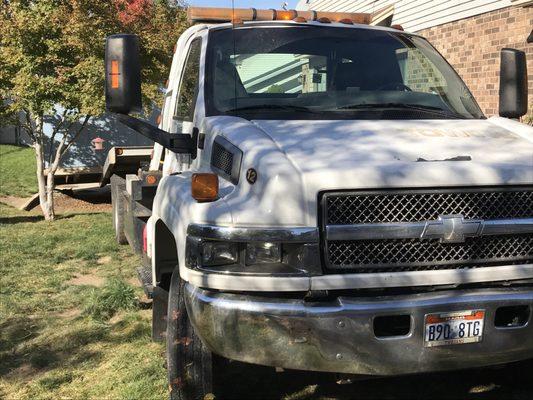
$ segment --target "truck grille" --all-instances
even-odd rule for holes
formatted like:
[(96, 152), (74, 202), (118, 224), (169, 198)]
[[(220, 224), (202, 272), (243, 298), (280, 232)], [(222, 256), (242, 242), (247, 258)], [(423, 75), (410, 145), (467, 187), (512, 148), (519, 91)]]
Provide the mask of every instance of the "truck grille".
[(439, 190), (416, 190), (325, 193), (322, 198), (322, 247), (326, 270), (330, 272), (388, 272), (445, 269), (471, 268), (518, 263), (533, 263), (533, 233), (470, 237), (459, 243), (443, 243), (437, 239), (423, 240), (417, 238), (399, 239), (353, 240), (327, 240), (324, 233), (327, 225), (347, 225), (415, 222), (435, 220), (444, 215), (462, 215), (465, 220), (492, 220), (533, 218), (533, 187), (515, 187), (513, 188), (494, 188)]
[(448, 191), (444, 192), (437, 191), (425, 192), (390, 192), (362, 195), (354, 193), (340, 193), (332, 195), (326, 195), (326, 224), (343, 224), (397, 222), (411, 222), (435, 219), (440, 215), (462, 214), (465, 219), (504, 219), (525, 218), (533, 216), (533, 190), (520, 189), (505, 191), (496, 191), (492, 190), (453, 192)]

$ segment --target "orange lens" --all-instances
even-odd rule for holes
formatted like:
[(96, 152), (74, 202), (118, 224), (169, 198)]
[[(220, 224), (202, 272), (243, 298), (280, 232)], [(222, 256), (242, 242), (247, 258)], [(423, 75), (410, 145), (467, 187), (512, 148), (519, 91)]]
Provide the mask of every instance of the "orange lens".
[(147, 184), (153, 185), (154, 184), (158, 181), (157, 180), (156, 176), (152, 175), (148, 175), (147, 177), (146, 175), (146, 180)]
[(200, 202), (215, 201), (218, 197), (218, 191), (219, 187), (218, 180), (218, 176), (214, 174), (208, 173), (197, 173), (192, 175), (191, 187), (192, 197), (196, 200)]
[(111, 86), (114, 90), (115, 89), (119, 88), (119, 65), (118, 61), (112, 61), (111, 64)]
[(277, 10), (276, 13), (276, 19), (279, 20), (290, 20), (296, 17), (295, 13), (293, 11), (283, 10)]

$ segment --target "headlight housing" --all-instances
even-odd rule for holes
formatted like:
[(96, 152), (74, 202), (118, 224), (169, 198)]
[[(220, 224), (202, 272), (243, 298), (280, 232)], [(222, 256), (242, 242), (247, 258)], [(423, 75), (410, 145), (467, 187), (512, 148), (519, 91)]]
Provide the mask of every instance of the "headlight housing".
[(318, 275), (322, 273), (319, 263), (318, 246), (314, 243), (290, 243), (268, 242), (240, 242), (206, 239), (190, 236), (187, 240), (186, 261), (188, 267), (209, 272), (263, 275)]

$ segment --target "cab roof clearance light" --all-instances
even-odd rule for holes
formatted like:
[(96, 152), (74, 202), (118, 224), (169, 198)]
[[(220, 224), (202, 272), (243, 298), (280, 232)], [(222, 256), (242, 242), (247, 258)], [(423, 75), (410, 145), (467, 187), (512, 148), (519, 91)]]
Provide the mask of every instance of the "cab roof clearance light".
[(357, 13), (335, 12), (309, 11), (286, 10), (266, 9), (221, 8), (205, 7), (188, 7), (188, 20), (192, 23), (199, 22), (220, 23), (224, 22), (265, 21), (286, 21), (293, 20), (297, 22), (316, 21), (325, 23), (334, 22), (340, 22), (346, 24), (352, 23), (359, 24), (375, 25), (378, 21), (382, 19), (383, 14), (389, 14), (393, 12), (393, 8), (389, 6), (372, 13)]

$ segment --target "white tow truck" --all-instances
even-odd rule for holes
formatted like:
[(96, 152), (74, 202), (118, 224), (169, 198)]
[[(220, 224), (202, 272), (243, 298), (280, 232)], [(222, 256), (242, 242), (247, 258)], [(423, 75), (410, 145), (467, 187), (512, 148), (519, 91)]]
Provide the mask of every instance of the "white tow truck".
[(185, 31), (177, 43), (159, 129), (127, 114), (141, 110), (139, 39), (132, 35), (112, 35), (106, 42), (106, 106), (123, 123), (156, 141), (151, 166), (140, 175), (127, 175), (120, 207), (127, 209), (144, 198), (136, 183), (152, 182), (155, 194), (143, 214), (142, 247), (150, 267), (146, 279), (154, 300), (153, 338), (166, 337), (169, 386), (172, 399), (199, 399), (215, 391), (220, 369), (213, 368), (215, 358), (293, 369), (364, 375), (398, 375), (496, 365), (533, 358), (533, 128), (516, 121), (527, 112), (527, 78), (525, 53), (511, 49), (501, 49), (500, 117), (486, 118), (463, 81), (441, 55), (421, 36), (390, 27), (374, 26), (376, 15), (265, 10), (189, 9), (191, 20), (198, 23)]

